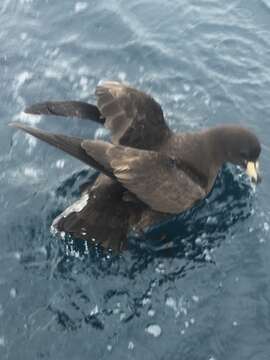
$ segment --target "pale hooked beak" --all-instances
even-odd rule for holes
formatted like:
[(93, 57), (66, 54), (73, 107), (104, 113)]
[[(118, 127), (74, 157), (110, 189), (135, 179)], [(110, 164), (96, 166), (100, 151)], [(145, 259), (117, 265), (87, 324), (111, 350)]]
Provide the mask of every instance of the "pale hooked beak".
[(259, 163), (258, 161), (254, 162), (251, 161), (247, 162), (246, 171), (246, 172), (249, 177), (250, 177), (252, 182), (256, 184), (260, 183), (262, 180), (262, 178), (259, 171)]

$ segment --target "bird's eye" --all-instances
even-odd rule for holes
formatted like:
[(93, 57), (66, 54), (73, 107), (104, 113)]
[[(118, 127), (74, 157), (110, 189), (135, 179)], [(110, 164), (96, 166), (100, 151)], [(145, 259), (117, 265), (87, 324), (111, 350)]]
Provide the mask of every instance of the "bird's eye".
[(248, 154), (246, 150), (240, 150), (240, 154), (241, 158), (246, 159), (248, 158)]

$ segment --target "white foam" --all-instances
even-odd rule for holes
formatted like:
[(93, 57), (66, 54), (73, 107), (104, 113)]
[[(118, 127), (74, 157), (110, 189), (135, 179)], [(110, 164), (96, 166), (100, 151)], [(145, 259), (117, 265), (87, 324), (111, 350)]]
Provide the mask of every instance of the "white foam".
[(18, 260), (22, 259), (21, 258), (21, 253), (19, 252), (14, 252), (14, 258)]
[(144, 306), (151, 303), (151, 300), (149, 298), (145, 297), (144, 297), (142, 301), (142, 305)]
[(202, 240), (199, 236), (198, 239), (197, 237), (195, 241), (196, 245), (201, 245), (202, 244)]
[(56, 49), (47, 49), (45, 53), (45, 56), (50, 58), (51, 59), (52, 59), (58, 56), (59, 54), (59, 50), (60, 52), (59, 48), (54, 48)]
[(36, 179), (40, 176), (41, 170), (38, 170), (32, 167), (25, 167), (23, 170), (23, 172), (26, 177), (30, 177)]
[(65, 160), (64, 159), (61, 159), (57, 160), (55, 165), (56, 165), (57, 168), (62, 169), (63, 168), (65, 164)]
[(45, 246), (42, 246), (37, 248), (37, 252), (45, 256), (47, 255), (47, 250)]
[(172, 309), (175, 313), (175, 317), (178, 317), (182, 312), (185, 315), (187, 315), (187, 310), (185, 306), (184, 308), (184, 302), (182, 296), (179, 300), (177, 304), (177, 302), (174, 298), (170, 297), (169, 296), (166, 300), (165, 305)]
[(78, 259), (82, 259), (82, 255), (81, 257), (79, 251), (74, 250), (76, 249), (71, 249), (70, 254), (72, 256)]
[(118, 78), (123, 82), (125, 82), (127, 77), (127, 74), (124, 72), (119, 72), (118, 74)]
[[(41, 115), (35, 115), (27, 114), (22, 111), (14, 116), (13, 119), (15, 121), (19, 121), (24, 122), (31, 125), (34, 125), (39, 123), (41, 119)], [(30, 135), (28, 134), (24, 135), (27, 137), (27, 136), (30, 137)], [(32, 135), (31, 138), (33, 138)]]
[(6, 343), (5, 340), (5, 339), (2, 335), (0, 338), (0, 346), (4, 347)]
[(114, 310), (113, 308), (113, 314), (117, 315), (118, 314), (120, 313), (120, 309), (119, 308), (115, 308)]
[(185, 96), (181, 94), (176, 94), (173, 96), (173, 100), (176, 102), (183, 101), (185, 98)]
[(95, 132), (94, 138), (97, 139), (103, 139), (109, 134), (109, 130), (104, 128), (98, 128)]
[(144, 72), (144, 66), (140, 65), (139, 68), (139, 72), (142, 73)]
[(24, 71), (16, 75), (13, 83), (14, 93), (14, 99), (15, 97), (17, 101), (22, 107), (26, 107), (25, 106), (24, 100), (22, 96), (20, 96), (20, 88), (24, 85), (26, 81), (30, 80), (33, 76), (33, 74), (27, 71)]
[(199, 303), (199, 296), (195, 295), (193, 295), (192, 298), (193, 301), (197, 303), (198, 301)]
[(218, 223), (218, 221), (217, 217), (213, 216), (209, 216), (207, 219), (207, 224), (214, 225)]
[(63, 79), (62, 78), (62, 74), (60, 72), (53, 69), (48, 68), (48, 69), (45, 70), (44, 75), (47, 78), (51, 78), (59, 80)]
[(183, 87), (185, 92), (189, 92), (191, 88), (190, 89), (190, 85), (186, 84), (184, 84)]
[(203, 252), (204, 257), (205, 261), (210, 262), (212, 260), (210, 252), (208, 249), (205, 249)]
[(11, 288), (10, 293), (10, 297), (12, 298), (16, 298), (17, 294), (17, 292), (15, 288)]
[(120, 315), (120, 321), (122, 321), (126, 318), (126, 314), (122, 312)]
[(90, 315), (92, 315), (90, 316), (95, 315), (99, 313), (99, 310), (98, 305), (94, 305), (96, 306), (91, 310)]
[(55, 220), (57, 219), (55, 219), (52, 224), (50, 228), (50, 231), (53, 236), (56, 236), (58, 232), (54, 224), (56, 223)]
[(80, 79), (80, 84), (84, 89), (88, 84), (88, 80), (86, 76), (82, 76)]
[(155, 337), (159, 337), (161, 335), (162, 331), (161, 327), (157, 324), (151, 324), (153, 325), (149, 325), (145, 330), (147, 333)]
[(168, 297), (166, 300), (165, 305), (171, 308), (176, 312), (178, 311), (177, 307), (176, 300), (171, 297)]
[(134, 344), (131, 340), (128, 345), (128, 350), (133, 350), (134, 348)]
[[(70, 34), (65, 36), (63, 40), (63, 42), (67, 43), (71, 43), (76, 41), (79, 37), (79, 34), (75, 33), (74, 34)], [(60, 62), (60, 66), (65, 67), (69, 66), (67, 62), (64, 61), (63, 60), (61, 64)]]
[(84, 76), (83, 75), (80, 79), (80, 83), (79, 81), (81, 87), (82, 93), (81, 95), (84, 97), (87, 97), (89, 92), (88, 79)]
[(19, 88), (24, 84), (25, 84), (26, 81), (31, 79), (33, 76), (33, 74), (27, 71), (24, 71), (22, 72), (15, 77), (16, 82), (17, 84), (17, 88)]
[(155, 270), (157, 273), (161, 273), (161, 274), (165, 273), (165, 265), (162, 263), (158, 264), (158, 265), (155, 269)]
[(26, 135), (26, 137), (28, 144), (28, 149), (26, 151), (27, 154), (31, 154), (34, 148), (36, 147), (37, 143), (37, 139), (32, 136), (28, 134), (24, 134)]
[(151, 309), (147, 311), (149, 312), (147, 313), (149, 317), (153, 317), (155, 314), (155, 310)]
[(27, 38), (27, 33), (24, 32), (20, 34), (20, 37), (22, 41), (25, 41)]
[(207, 94), (207, 96), (204, 102), (206, 106), (209, 106), (210, 102), (210, 98)]
[(89, 75), (89, 68), (86, 66), (81, 66), (78, 70), (78, 74), (81, 75)]
[(269, 228), (269, 224), (266, 222), (264, 222), (264, 229), (267, 233), (268, 232), (270, 227)]
[(183, 297), (181, 297), (178, 302), (178, 309), (179, 313), (184, 313), (182, 314), (187, 315), (187, 309), (184, 305), (185, 303)]
[(74, 7), (75, 13), (78, 13), (83, 11), (87, 9), (88, 5), (86, 2), (77, 2), (75, 5), (75, 9)]

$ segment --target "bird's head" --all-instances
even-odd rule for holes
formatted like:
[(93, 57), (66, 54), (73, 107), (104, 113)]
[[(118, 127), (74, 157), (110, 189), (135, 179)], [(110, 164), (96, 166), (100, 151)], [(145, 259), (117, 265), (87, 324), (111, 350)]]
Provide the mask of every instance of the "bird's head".
[(221, 126), (211, 129), (211, 133), (213, 134), (212, 138), (215, 138), (215, 148), (217, 151), (218, 156), (222, 162), (230, 162), (236, 165), (239, 165), (246, 170), (246, 172), (254, 183), (259, 183), (261, 180), (261, 176), (259, 170), (259, 157), (261, 152), (261, 148), (260, 141), (254, 133), (247, 129), (239, 126), (232, 125), (230, 126)]

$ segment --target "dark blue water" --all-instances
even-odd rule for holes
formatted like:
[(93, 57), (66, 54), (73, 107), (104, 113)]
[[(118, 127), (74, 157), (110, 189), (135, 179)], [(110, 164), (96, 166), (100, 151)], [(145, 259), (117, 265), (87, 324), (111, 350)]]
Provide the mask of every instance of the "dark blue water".
[[(270, 195), (270, 173), (269, 166), (270, 144), (270, 0), (194, 0), (154, 1), (138, 0), (120, 1), (2, 0), (0, 6), (0, 116), (1, 153), (0, 194), (0, 359), (70, 359), (123, 359), (270, 360)], [(261, 164), (264, 181), (255, 191), (239, 169), (229, 166), (223, 169), (209, 198), (190, 211), (149, 232), (144, 240), (135, 236), (130, 239), (130, 250), (120, 256), (113, 256), (68, 239), (62, 240), (51, 235), (49, 229), (52, 219), (77, 198), (79, 185), (92, 173), (83, 164), (52, 148), (8, 127), (8, 121), (20, 120), (56, 132), (101, 138), (107, 135), (90, 122), (57, 118), (38, 118), (24, 115), (22, 111), (26, 105), (50, 99), (72, 99), (94, 101), (94, 87), (100, 79), (123, 80), (151, 93), (161, 102), (172, 129), (182, 131), (232, 122), (252, 128), (260, 138), (263, 146)], [(162, 233), (169, 234), (166, 243), (159, 240)]]

